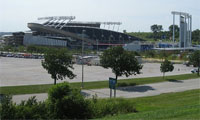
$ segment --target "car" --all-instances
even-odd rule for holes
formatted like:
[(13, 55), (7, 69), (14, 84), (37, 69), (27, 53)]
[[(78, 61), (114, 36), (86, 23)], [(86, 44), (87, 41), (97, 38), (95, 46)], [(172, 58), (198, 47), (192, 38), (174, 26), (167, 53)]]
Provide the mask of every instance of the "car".
[(191, 72), (193, 73), (197, 73), (198, 71), (198, 69), (194, 68), (196, 69), (192, 69)]
[(13, 57), (15, 55), (11, 54), (7, 54), (6, 58), (7, 57)]

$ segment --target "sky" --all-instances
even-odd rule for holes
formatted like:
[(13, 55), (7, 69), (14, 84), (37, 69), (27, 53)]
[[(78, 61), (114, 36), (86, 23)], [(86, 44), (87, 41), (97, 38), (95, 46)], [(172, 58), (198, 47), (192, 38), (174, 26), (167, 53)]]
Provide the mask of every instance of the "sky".
[[(168, 28), (173, 22), (173, 17), (171, 11), (187, 12), (187, 13), (191, 14), (193, 19), (192, 24), (192, 30), (200, 29), (200, 0), (0, 0), (0, 32), (9, 32), (24, 31), (29, 30), (27, 23), (36, 21), (38, 17), (57, 16), (76, 16), (76, 21), (84, 21), (97, 22), (95, 21), (104, 22), (122, 22), (122, 25), (120, 27), (120, 31), (126, 30), (128, 32), (150, 32), (150, 26), (154, 24), (163, 25), (164, 30), (168, 30)], [(176, 24), (179, 24), (179, 18), (180, 17), (176, 16)]]

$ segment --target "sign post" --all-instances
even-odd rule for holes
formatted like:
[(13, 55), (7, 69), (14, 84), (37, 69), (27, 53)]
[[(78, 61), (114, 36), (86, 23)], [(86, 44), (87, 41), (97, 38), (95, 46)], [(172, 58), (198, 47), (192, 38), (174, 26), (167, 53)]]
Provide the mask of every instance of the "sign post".
[(110, 98), (112, 98), (112, 89), (110, 89)]
[(114, 93), (115, 91), (114, 96), (115, 98), (116, 96), (116, 86), (117, 80), (115, 78), (111, 78), (110, 76), (109, 80), (109, 84), (110, 92), (110, 99), (112, 96), (112, 89), (114, 89)]

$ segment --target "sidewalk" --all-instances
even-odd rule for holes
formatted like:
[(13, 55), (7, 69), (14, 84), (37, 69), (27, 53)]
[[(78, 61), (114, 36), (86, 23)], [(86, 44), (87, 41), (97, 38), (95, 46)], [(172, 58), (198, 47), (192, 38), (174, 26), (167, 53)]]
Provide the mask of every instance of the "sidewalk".
[[(151, 84), (140, 85), (136, 86), (122, 87), (117, 88), (116, 93), (117, 93), (116, 97), (130, 98), (141, 97), (149, 96), (153, 96), (165, 93), (175, 92), (179, 92), (189, 90), (196, 89), (200, 89), (200, 79), (198, 78), (196, 79), (195, 79), (175, 81), (164, 82)], [(86, 98), (90, 98), (94, 95), (96, 94), (98, 97), (99, 98), (109, 98), (110, 96), (110, 90), (109, 88), (106, 88), (102, 89), (98, 89), (86, 90), (82, 90), (82, 94), (86, 96)], [(37, 100), (40, 101), (46, 100), (48, 96), (47, 93), (43, 93), (39, 94), (34, 94), (18, 95), (14, 95), (13, 97), (13, 101), (17, 103), (20, 103), (21, 100), (26, 100), (30, 97), (32, 96), (36, 96)]]

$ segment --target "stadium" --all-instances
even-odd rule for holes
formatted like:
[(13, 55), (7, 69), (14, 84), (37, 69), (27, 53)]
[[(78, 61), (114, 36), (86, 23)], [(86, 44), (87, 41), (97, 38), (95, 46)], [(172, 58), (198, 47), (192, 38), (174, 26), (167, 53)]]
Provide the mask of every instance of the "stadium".
[(124, 33), (119, 32), (118, 33), (121, 22), (86, 22), (74, 21), (75, 17), (75, 16), (56, 16), (52, 17), (44, 17), (40, 18), (35, 22), (28, 23), (28, 27), (32, 30), (31, 31), (25, 32), (23, 43), (25, 45), (35, 45), (56, 46), (61, 46), (71, 48), (80, 48), (83, 43), (85, 47), (91, 49), (105, 49), (110, 46), (122, 46), (126, 44), (131, 43), (134, 41), (141, 41), (141, 39), (133, 36), (128, 35)]

